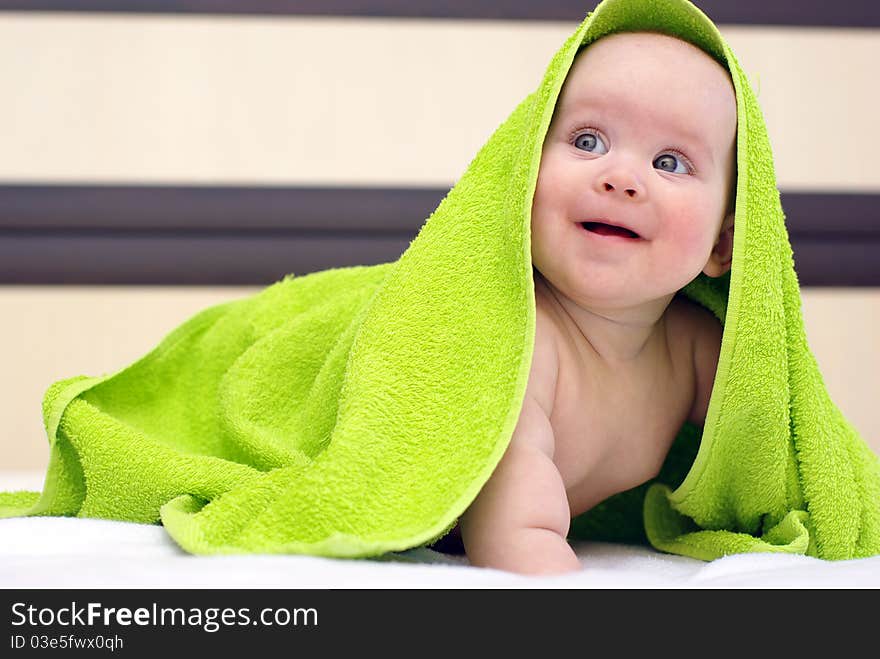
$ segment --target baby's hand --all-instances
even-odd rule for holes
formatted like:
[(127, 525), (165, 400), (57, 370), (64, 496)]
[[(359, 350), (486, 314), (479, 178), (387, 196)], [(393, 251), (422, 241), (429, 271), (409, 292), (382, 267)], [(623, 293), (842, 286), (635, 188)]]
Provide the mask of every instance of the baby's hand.
[(533, 397), (527, 393), (519, 419), (509, 446), (492, 475), (460, 521), (461, 536), (470, 563), (476, 566), (489, 567), (526, 574), (551, 574), (580, 570), (581, 565), (566, 539), (570, 524), (570, 510), (562, 478), (552, 459), (554, 446), (553, 429), (544, 411)]

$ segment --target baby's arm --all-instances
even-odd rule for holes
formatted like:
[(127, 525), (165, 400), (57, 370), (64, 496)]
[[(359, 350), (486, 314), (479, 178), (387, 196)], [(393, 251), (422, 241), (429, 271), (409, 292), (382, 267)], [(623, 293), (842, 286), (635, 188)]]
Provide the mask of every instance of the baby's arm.
[(467, 555), (473, 565), (493, 567), (523, 573), (549, 573), (580, 569), (580, 564), (566, 539), (570, 523), (570, 511), (563, 481), (553, 461), (555, 445), (554, 432), (549, 419), (553, 409), (559, 368), (555, 325), (542, 307), (538, 304), (534, 353), (523, 404), (509, 445), (491, 477), (460, 520), (460, 531)]
[(462, 540), (471, 564), (527, 574), (545, 574), (579, 570), (581, 565), (566, 539), (570, 523), (570, 511), (563, 481), (552, 459), (554, 443), (553, 431), (546, 414), (535, 398), (527, 392), (519, 420), (508, 448), (492, 475), (460, 521)]

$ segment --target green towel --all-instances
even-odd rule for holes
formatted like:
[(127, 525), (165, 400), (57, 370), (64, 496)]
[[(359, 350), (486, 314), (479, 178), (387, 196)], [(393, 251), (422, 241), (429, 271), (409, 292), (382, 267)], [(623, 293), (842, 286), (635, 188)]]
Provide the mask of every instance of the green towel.
[(431, 544), (449, 531), (486, 482), (508, 445), (522, 404), (532, 356), (536, 319), (529, 225), (542, 144), (562, 84), (579, 47), (614, 31), (652, 30), (672, 34), (698, 45), (731, 70), (738, 106), (736, 226), (732, 270), (716, 280), (701, 274), (682, 291), (715, 314), (724, 326), (719, 364), (704, 429), (684, 424), (656, 480), (612, 497), (572, 521), (570, 537), (646, 542), (661, 550), (708, 560), (736, 552), (777, 551), (844, 560), (880, 553), (880, 461), (830, 400), (805, 338), (798, 286), (762, 114), (744, 72), (712, 22), (685, 0), (605, 0), (584, 20), (553, 57), (540, 84), (494, 132), (397, 262), (288, 276), (252, 296), (204, 309), (174, 330), (144, 358), (110, 376), (69, 378), (51, 385), (42, 404), (51, 453), (44, 491), (0, 494), (0, 515), (66, 515), (162, 524), (180, 546), (191, 553), (297, 553), (342, 557), (375, 557)]

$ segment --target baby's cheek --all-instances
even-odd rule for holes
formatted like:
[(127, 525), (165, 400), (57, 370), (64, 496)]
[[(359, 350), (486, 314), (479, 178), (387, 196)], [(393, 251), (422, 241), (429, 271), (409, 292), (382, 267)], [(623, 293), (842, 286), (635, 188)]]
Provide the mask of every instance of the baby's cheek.
[(542, 247), (544, 243), (544, 238), (542, 229), (540, 216), (534, 213), (533, 213), (531, 217), (530, 225), (531, 241), (533, 249)]
[(545, 236), (546, 231), (542, 230), (540, 217), (533, 213), (532, 216), (530, 231), (531, 253), (534, 264), (540, 269), (546, 265), (547, 240)]
[(671, 228), (671, 234), (673, 239), (683, 253), (703, 256), (709, 252), (714, 244), (712, 223), (707, 218), (706, 214), (690, 212), (681, 212), (678, 220)]

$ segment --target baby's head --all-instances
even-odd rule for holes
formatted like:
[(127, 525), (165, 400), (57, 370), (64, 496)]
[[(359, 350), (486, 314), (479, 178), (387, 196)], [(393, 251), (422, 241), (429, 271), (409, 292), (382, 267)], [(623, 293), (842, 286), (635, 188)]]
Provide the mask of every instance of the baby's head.
[[(653, 32), (623, 32), (605, 36), (578, 53), (563, 86), (545, 140), (533, 202), (531, 228), (533, 265), (555, 288), (582, 306), (629, 306), (670, 297), (701, 272), (715, 278), (730, 270), (735, 199), (737, 114), (735, 94), (729, 71), (701, 49), (677, 38)], [(600, 226), (601, 221), (630, 229), (638, 239), (606, 234), (614, 230)]]

